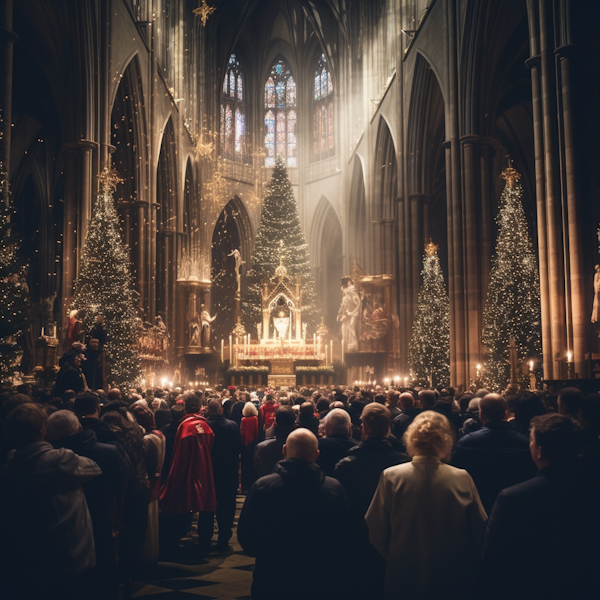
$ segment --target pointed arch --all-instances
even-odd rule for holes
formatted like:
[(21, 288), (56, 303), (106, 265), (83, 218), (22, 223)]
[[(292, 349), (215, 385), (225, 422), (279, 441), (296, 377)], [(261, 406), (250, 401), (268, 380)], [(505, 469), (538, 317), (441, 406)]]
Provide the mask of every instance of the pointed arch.
[(115, 148), (112, 161), (123, 181), (117, 207), (123, 223), (124, 241), (130, 249), (130, 256), (136, 281), (140, 290), (144, 290), (147, 270), (143, 247), (144, 209), (140, 202), (143, 195), (142, 190), (146, 189), (144, 164), (146, 163), (146, 124), (144, 114), (144, 106), (139, 59), (136, 51), (128, 60), (121, 80), (115, 90), (111, 111), (110, 142)]
[[(226, 338), (231, 332), (235, 319), (235, 300), (237, 288), (237, 282), (235, 276), (233, 258), (229, 256), (234, 249), (238, 249), (245, 263), (240, 270), (242, 291), (245, 285), (245, 275), (250, 266), (250, 259), (254, 240), (252, 228), (249, 216), (243, 202), (238, 196), (234, 196), (225, 206), (218, 217), (213, 230), (211, 244), (211, 274), (212, 288), (211, 292), (212, 314), (218, 313), (219, 317), (215, 322), (214, 328), (216, 339)], [(254, 337), (257, 332), (251, 332)]]
[(350, 191), (350, 198), (348, 204), (348, 208), (347, 253), (348, 259), (346, 267), (348, 273), (355, 262), (362, 268), (366, 270), (369, 257), (368, 248), (369, 235), (368, 235), (366, 198), (365, 181), (363, 164), (359, 156), (355, 155), (354, 161)]
[(321, 313), (331, 332), (337, 330), (336, 318), (341, 299), (340, 282), (343, 272), (342, 227), (338, 216), (330, 201), (322, 195), (314, 214), (311, 228), (310, 245), (312, 262), (315, 267), (316, 284)]
[(397, 248), (398, 242), (397, 229), (398, 225), (397, 220), (397, 163), (395, 147), (389, 127), (385, 119), (381, 117), (379, 123), (375, 155), (374, 170), (374, 190), (372, 212), (374, 228), (373, 237), (378, 247), (374, 248), (376, 272), (392, 274), (397, 277)]
[(170, 116), (164, 130), (161, 144), (157, 169), (156, 198), (157, 205), (156, 256), (156, 279), (155, 298), (156, 314), (161, 315), (168, 326), (172, 325), (172, 319), (175, 302), (175, 286), (177, 263), (176, 233), (177, 227), (177, 164), (175, 134), (172, 120)]

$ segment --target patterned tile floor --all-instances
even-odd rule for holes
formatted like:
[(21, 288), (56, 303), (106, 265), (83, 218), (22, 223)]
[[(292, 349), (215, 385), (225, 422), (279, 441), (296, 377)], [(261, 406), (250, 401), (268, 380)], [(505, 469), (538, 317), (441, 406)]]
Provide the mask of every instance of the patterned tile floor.
[[(198, 558), (197, 553), (198, 541), (194, 522), (193, 529), (190, 535), (182, 540), (181, 554), (171, 562), (159, 562), (158, 566), (143, 577), (143, 581), (135, 582), (133, 590), (133, 598), (150, 598), (154, 600), (191, 599), (195, 597), (202, 599), (241, 600), (251, 600), (250, 590), (254, 565), (254, 559), (245, 555), (238, 543), (235, 529), (230, 543), (231, 549), (225, 554), (218, 554), (216, 550), (203, 559)], [(239, 515), (245, 496), (238, 496), (235, 523), (236, 528)], [(216, 541), (215, 535), (212, 542)]]

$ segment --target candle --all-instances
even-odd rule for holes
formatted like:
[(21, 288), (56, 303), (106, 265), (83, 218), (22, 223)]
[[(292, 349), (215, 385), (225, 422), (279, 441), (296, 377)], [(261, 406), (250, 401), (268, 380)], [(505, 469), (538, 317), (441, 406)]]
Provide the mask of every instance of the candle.
[(529, 369), (531, 373), (533, 370), (534, 363), (532, 359), (530, 362), (529, 360)]
[(316, 334), (313, 334), (313, 353), (316, 357)]
[(224, 362), (224, 340), (222, 337), (221, 342), (221, 362)]
[(330, 361), (333, 366), (333, 340), (331, 340), (330, 343)]
[(232, 362), (232, 354), (233, 350), (232, 341), (232, 335), (230, 335), (229, 338), (229, 359), (230, 365)]
[(567, 353), (568, 361), (569, 362), (573, 361), (572, 360), (572, 353), (570, 352)]
[(326, 345), (325, 347), (325, 366), (329, 365), (328, 364), (328, 349)]
[(44, 327), (42, 327), (41, 330), (41, 337), (44, 337)]

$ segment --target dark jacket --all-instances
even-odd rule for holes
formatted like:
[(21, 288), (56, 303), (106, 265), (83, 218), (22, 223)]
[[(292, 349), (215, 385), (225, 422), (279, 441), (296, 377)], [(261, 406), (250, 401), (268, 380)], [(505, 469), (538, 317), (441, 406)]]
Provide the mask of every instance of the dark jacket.
[(242, 417), (242, 413), (245, 403), (241, 400), (230, 406), (230, 416), (229, 418), (235, 422), (240, 426)]
[(347, 456), (338, 462), (335, 468), (334, 477), (340, 481), (346, 489), (353, 512), (363, 518), (367, 511), (378, 485), (381, 474), (386, 468), (409, 461), (409, 457), (403, 452), (403, 447), (398, 440), (392, 437), (385, 438), (377, 437), (370, 437), (356, 445), (348, 451)]
[(102, 368), (101, 359), (102, 354), (100, 350), (94, 350), (88, 346), (84, 353), (86, 360), (82, 362), (82, 366), (81, 369), (86, 379), (86, 383), (91, 390), (96, 390), (102, 388), (104, 384), (103, 372)]
[(318, 440), (319, 455), (316, 462), (323, 470), (326, 476), (333, 477), (336, 464), (346, 456), (349, 450), (356, 445), (356, 441), (352, 439), (347, 435), (332, 435)]
[(216, 492), (218, 497), (221, 490), (237, 490), (239, 474), (240, 428), (234, 421), (227, 419), (221, 415), (212, 415), (206, 419), (215, 435), (211, 454), (213, 466), (213, 472)]
[(99, 419), (83, 417), (85, 418), (80, 418), (80, 422), (84, 430), (90, 430), (94, 432), (98, 442), (108, 444), (116, 444), (120, 445), (116, 434), (112, 431), (108, 425)]
[(61, 367), (56, 379), (53, 394), (55, 396), (64, 398), (64, 393), (68, 390), (73, 390), (76, 394), (84, 389), (84, 383), (81, 370), (75, 365), (68, 363), (64, 363)]
[(484, 580), (491, 583), (487, 591), (489, 599), (543, 600), (588, 599), (600, 598), (600, 581), (597, 570), (600, 563), (600, 511), (600, 488), (590, 481), (576, 476), (566, 469), (551, 464), (531, 479), (502, 491), (498, 497), (490, 516), (483, 555)]
[(257, 558), (253, 576), (252, 595), (253, 600), (306, 600), (345, 599), (349, 597), (347, 563), (349, 548), (348, 522), (349, 514), (346, 492), (338, 481), (325, 476), (316, 464), (297, 459), (289, 459), (278, 463), (273, 473), (257, 480), (250, 489), (240, 515), (237, 533), (238, 539), (245, 552)]
[(176, 435), (179, 423), (171, 422), (159, 429), (165, 437), (165, 453), (162, 470), (161, 471), (161, 478), (162, 484), (166, 482), (172, 462), (175, 440)]
[(500, 491), (506, 488), (529, 479), (535, 475), (536, 469), (530, 455), (528, 439), (514, 430), (508, 422), (489, 422), (481, 429), (465, 436), (457, 442), (452, 459), (451, 464), (468, 471), (475, 483), (485, 510), (489, 515)]
[(289, 434), (294, 429), (281, 429), (276, 424), (274, 428), (275, 433), (275, 437), (267, 439), (257, 445), (254, 452), (254, 466), (258, 477), (262, 477), (273, 472), (276, 464), (283, 459), (283, 447)]
[(392, 422), (392, 433), (398, 441), (402, 442), (402, 438), (408, 427), (412, 422), (416, 416), (422, 412), (422, 408), (413, 407), (401, 412), (397, 417), (395, 417)]

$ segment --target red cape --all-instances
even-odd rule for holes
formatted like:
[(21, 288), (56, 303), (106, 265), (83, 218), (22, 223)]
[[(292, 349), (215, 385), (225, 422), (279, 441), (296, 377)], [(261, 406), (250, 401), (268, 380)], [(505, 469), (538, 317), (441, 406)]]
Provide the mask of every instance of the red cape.
[(163, 514), (172, 515), (193, 512), (205, 511), (214, 512), (216, 507), (216, 498), (214, 484), (211, 452), (214, 439), (214, 433), (205, 419), (200, 414), (194, 414), (186, 417), (179, 426), (176, 434), (173, 458), (168, 477), (160, 497), (160, 507)]

